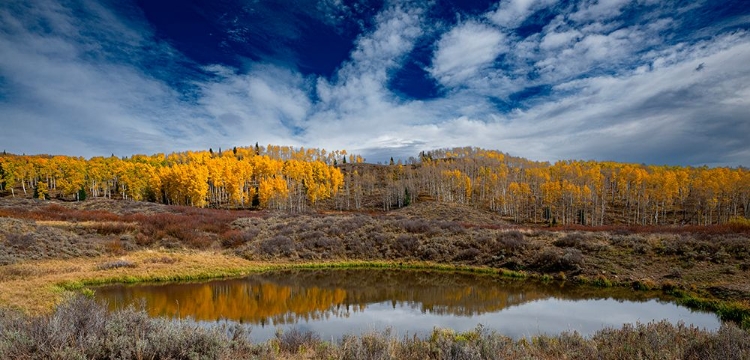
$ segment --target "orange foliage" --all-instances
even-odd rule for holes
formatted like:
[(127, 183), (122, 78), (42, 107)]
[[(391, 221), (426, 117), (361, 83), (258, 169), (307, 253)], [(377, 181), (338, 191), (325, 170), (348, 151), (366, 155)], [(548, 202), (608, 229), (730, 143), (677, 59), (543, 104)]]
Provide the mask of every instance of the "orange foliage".
[(254, 207), (301, 211), (331, 198), (338, 209), (361, 208), (366, 197), (378, 193), (384, 210), (404, 206), (419, 199), (431, 199), (488, 208), (521, 222), (598, 226), (613, 224), (637, 225), (726, 224), (730, 219), (750, 216), (750, 171), (744, 168), (673, 167), (588, 161), (535, 162), (494, 151), (468, 147), (422, 153), (408, 165), (385, 166), (379, 174), (362, 165), (364, 158), (344, 152), (269, 145), (265, 147), (255, 146), (220, 152), (206, 151), (133, 156), (129, 158), (97, 157), (87, 160), (73, 157), (0, 155), (0, 185), (13, 196), (20, 194), (76, 199), (83, 189), (88, 196), (152, 201), (175, 205), (249, 208)]

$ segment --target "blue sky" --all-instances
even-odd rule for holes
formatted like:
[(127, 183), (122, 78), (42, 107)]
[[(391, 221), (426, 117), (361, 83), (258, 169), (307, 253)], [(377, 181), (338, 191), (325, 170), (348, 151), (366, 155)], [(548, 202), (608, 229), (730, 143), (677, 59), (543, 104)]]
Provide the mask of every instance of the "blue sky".
[(372, 162), (415, 156), (422, 150), (459, 146), (479, 146), (537, 160), (588, 159), (657, 164), (750, 166), (750, 9), (745, 0), (711, 1), (607, 0), (399, 1), (344, 1), (340, 0), (264, 1), (128, 0), (94, 1), (4, 0), (0, 6), (0, 148), (15, 153), (44, 153), (82, 156), (123, 155), (267, 144), (343, 149), (360, 154)]

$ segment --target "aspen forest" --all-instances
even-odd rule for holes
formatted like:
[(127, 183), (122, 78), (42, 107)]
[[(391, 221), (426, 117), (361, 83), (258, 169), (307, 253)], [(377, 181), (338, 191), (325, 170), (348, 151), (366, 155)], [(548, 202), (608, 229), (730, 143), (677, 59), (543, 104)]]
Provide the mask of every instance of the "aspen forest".
[(369, 211), (386, 211), (422, 201), (434, 201), (459, 204), (494, 211), (515, 222), (557, 225), (659, 225), (682, 224), (708, 225), (746, 220), (750, 206), (750, 170), (743, 168), (725, 168), (660, 166), (590, 161), (536, 162), (495, 151), (468, 147), (421, 152), (417, 157), (382, 165), (367, 164), (362, 157), (342, 150), (332, 151), (257, 144), (249, 147), (236, 147), (229, 150), (191, 151), (165, 154), (83, 158), (64, 156), (2, 154), (0, 158), (0, 188), (3, 196), (80, 201), (100, 197), (199, 207), (283, 210), (293, 212), (310, 210)]

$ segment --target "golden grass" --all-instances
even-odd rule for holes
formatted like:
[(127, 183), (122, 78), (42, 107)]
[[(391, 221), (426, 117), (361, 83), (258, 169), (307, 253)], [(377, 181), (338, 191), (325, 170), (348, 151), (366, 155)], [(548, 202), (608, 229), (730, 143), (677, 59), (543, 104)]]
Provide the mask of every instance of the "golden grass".
[(112, 226), (121, 225), (132, 226), (136, 226), (139, 224), (136, 222), (110, 221), (89, 221), (91, 220), (76, 222), (57, 220), (36, 220), (35, 223), (40, 226), (47, 226), (61, 228), (65, 229), (76, 228), (94, 228), (104, 226)]
[[(62, 260), (51, 260), (31, 261), (18, 265), (0, 266), (0, 306), (6, 306), (20, 309), (28, 313), (37, 314), (49, 311), (71, 291), (85, 285), (118, 282), (159, 281), (186, 279), (213, 278), (225, 276), (238, 276), (262, 269), (262, 264), (255, 263), (233, 256), (210, 252), (182, 252), (178, 253), (148, 250), (130, 253), (123, 257), (108, 256)], [(132, 268), (118, 268), (107, 270), (97, 270), (98, 265), (119, 259), (126, 260), (137, 265)], [(164, 258), (175, 259), (173, 263), (163, 262)]]
[[(370, 268), (391, 267), (410, 269), (427, 269), (449, 271), (459, 271), (503, 275), (499, 270), (482, 267), (456, 266), (423, 262), (367, 261), (297, 262), (280, 261), (276, 262), (256, 262), (220, 252), (202, 251), (184, 251), (146, 250), (129, 253), (123, 256), (106, 256), (65, 260), (41, 260), (0, 267), (0, 306), (16, 308), (30, 314), (39, 314), (48, 312), (69, 295), (86, 287), (112, 283), (130, 283), (199, 280), (218, 278), (243, 276), (255, 272), (287, 268), (345, 268), (366, 267)], [(103, 264), (112, 263), (119, 261), (133, 263), (134, 267), (117, 267), (101, 270)]]
[[(57, 305), (76, 292), (89, 292), (88, 287), (104, 284), (201, 280), (244, 276), (255, 272), (293, 268), (382, 268), (425, 269), (439, 271), (454, 271), (478, 273), (509, 278), (532, 278), (545, 280), (538, 275), (493, 268), (423, 262), (367, 261), (295, 262), (286, 261), (270, 262), (250, 261), (227, 253), (204, 251), (184, 251), (147, 250), (129, 253), (124, 256), (104, 256), (93, 258), (80, 258), (69, 260), (42, 260), (4, 266), (0, 266), (0, 307), (15, 308), (32, 315), (48, 313)], [(725, 320), (733, 320), (745, 327), (750, 327), (750, 305), (745, 302), (733, 302), (700, 298), (687, 294), (680, 293), (684, 304), (690, 307), (715, 311)], [(129, 266), (111, 266), (120, 263)], [(607, 280), (608, 286), (615, 285)]]

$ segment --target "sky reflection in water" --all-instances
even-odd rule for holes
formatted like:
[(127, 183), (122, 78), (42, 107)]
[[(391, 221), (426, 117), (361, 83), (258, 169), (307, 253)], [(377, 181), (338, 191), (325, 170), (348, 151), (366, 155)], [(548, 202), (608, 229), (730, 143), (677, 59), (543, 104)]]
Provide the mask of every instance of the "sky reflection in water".
[(390, 327), (395, 335), (427, 334), (435, 327), (451, 328), (457, 331), (472, 330), (480, 323), (491, 330), (516, 338), (542, 333), (553, 334), (574, 330), (588, 336), (605, 327), (620, 327), (626, 323), (646, 322), (664, 319), (674, 323), (680, 321), (711, 330), (718, 329), (720, 322), (715, 314), (695, 312), (668, 302), (669, 298), (657, 292), (634, 292), (627, 289), (595, 289), (562, 284), (539, 284), (528, 281), (511, 281), (493, 277), (462, 273), (420, 271), (358, 270), (327, 270), (285, 271), (257, 274), (246, 278), (196, 283), (124, 286), (118, 285), (99, 288), (96, 292), (97, 299), (108, 302), (111, 310), (144, 301), (151, 316), (191, 318), (204, 324), (229, 321), (237, 321), (252, 325), (252, 337), (256, 342), (272, 338), (277, 328), (288, 329), (292, 327), (316, 332), (324, 339), (337, 339), (346, 334), (380, 331)]

